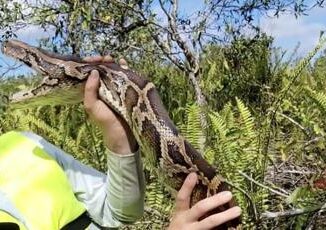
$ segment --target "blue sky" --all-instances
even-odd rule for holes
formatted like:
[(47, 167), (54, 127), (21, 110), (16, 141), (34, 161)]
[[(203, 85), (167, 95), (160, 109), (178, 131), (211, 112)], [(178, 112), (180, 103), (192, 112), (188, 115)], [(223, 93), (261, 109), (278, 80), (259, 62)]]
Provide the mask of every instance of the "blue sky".
[[(302, 57), (315, 46), (319, 37), (320, 31), (325, 30), (326, 32), (326, 8), (315, 8), (309, 12), (309, 16), (301, 16), (297, 19), (292, 15), (282, 14), (278, 18), (272, 17), (261, 17), (257, 19), (257, 22), (266, 33), (274, 37), (274, 46), (282, 48), (288, 52), (291, 53), (300, 42), (300, 47), (297, 54)], [(51, 35), (51, 31), (44, 32), (41, 28), (35, 26), (31, 26), (18, 31), (18, 39), (36, 45), (38, 39), (52, 36)], [(190, 14), (203, 6), (203, 0), (180, 0), (180, 10), (181, 14)], [(0, 54), (0, 75), (3, 71), (1, 65), (5, 66), (2, 60), (10, 64), (14, 63)], [(32, 72), (27, 68), (21, 68), (17, 73), (21, 74), (22, 73), (27, 74)], [(159, 10), (157, 14), (161, 14)]]
[(275, 46), (279, 46), (286, 50), (290, 52), (300, 43), (300, 47), (298, 51), (298, 55), (305, 55), (308, 51), (312, 50), (318, 41), (319, 37), (321, 31), (326, 31), (326, 8), (315, 8), (309, 12), (309, 15), (296, 18), (292, 15), (282, 15), (278, 18), (270, 18), (266, 17), (258, 19), (260, 25), (266, 33), (272, 35), (275, 39)]

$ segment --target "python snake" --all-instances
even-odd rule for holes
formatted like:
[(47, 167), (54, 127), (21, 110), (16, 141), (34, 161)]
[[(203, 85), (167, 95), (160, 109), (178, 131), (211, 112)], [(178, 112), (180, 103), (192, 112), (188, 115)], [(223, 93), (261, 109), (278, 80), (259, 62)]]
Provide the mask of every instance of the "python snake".
[[(153, 83), (129, 69), (125, 68), (114, 62), (106, 63), (102, 62), (94, 63), (89, 63), (75, 57), (63, 56), (45, 51), (16, 40), (5, 41), (2, 48), (3, 53), (21, 61), (44, 76), (42, 83), (34, 89), (16, 93), (10, 97), (11, 108), (30, 108), (30, 106), (67, 104), (76, 103), (82, 101), (81, 86), (92, 70), (98, 70), (100, 78), (99, 98), (120, 115), (127, 122), (143, 152), (160, 174), (164, 176), (169, 186), (178, 191), (189, 172), (196, 172), (198, 176), (198, 182), (192, 194), (191, 203), (193, 205), (202, 199), (228, 189), (224, 179), (218, 174), (216, 169), (207, 162), (198, 151), (193, 148), (189, 142), (182, 137), (170, 118)], [(215, 229), (239, 228), (239, 218)], [(212, 212), (217, 213), (235, 205), (233, 200), (227, 204), (218, 208)]]

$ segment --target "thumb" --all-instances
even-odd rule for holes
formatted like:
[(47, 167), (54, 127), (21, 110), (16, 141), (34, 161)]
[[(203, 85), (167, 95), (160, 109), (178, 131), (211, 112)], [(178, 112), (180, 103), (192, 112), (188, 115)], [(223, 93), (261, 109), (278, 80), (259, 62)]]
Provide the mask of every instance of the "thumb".
[(185, 180), (185, 181), (182, 186), (177, 195), (176, 200), (176, 211), (184, 211), (189, 209), (190, 207), (190, 202), (191, 194), (195, 186), (197, 181), (197, 177), (196, 173), (190, 173)]
[(97, 101), (98, 99), (98, 89), (100, 85), (99, 76), (99, 75), (98, 71), (94, 70), (93, 70), (88, 78), (85, 86), (84, 99), (84, 106), (86, 110), (90, 110)]

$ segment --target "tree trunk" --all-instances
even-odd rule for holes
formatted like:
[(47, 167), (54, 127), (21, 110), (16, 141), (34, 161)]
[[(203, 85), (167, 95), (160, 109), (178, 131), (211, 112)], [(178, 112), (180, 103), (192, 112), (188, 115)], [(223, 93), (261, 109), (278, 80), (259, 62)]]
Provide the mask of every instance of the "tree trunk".
[(204, 95), (203, 94), (199, 84), (198, 74), (197, 74), (194, 72), (190, 72), (189, 71), (188, 76), (195, 90), (196, 101), (200, 107), (204, 107), (207, 103)]
[(206, 134), (205, 130), (207, 129), (207, 124), (208, 124), (205, 107), (206, 107), (207, 103), (205, 96), (204, 96), (199, 84), (199, 74), (194, 72), (195, 71), (192, 71), (188, 73), (188, 76), (195, 90), (196, 103), (199, 105), (200, 109), (200, 119), (202, 130), (204, 130), (204, 136), (202, 136), (201, 140), (199, 140), (200, 151), (203, 155), (205, 149), (206, 139)]

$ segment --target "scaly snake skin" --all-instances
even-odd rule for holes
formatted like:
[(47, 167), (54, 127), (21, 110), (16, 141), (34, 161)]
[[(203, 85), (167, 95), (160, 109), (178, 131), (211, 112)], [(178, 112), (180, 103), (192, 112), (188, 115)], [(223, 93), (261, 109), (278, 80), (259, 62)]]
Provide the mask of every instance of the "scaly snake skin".
[[(43, 83), (31, 90), (14, 94), (10, 99), (10, 105), (14, 108), (30, 108), (30, 106), (68, 104), (76, 103), (82, 101), (81, 86), (92, 70), (98, 70), (100, 75), (99, 98), (124, 118), (132, 130), (143, 152), (160, 175), (164, 177), (165, 182), (175, 190), (179, 190), (186, 176), (191, 172), (196, 172), (198, 176), (198, 182), (193, 192), (191, 201), (192, 205), (200, 200), (222, 191), (228, 190), (227, 186), (222, 177), (218, 175), (216, 169), (207, 163), (200, 153), (193, 148), (189, 142), (182, 137), (168, 115), (163, 105), (155, 86), (145, 78), (138, 75), (134, 72), (115, 63), (88, 63), (74, 57), (62, 56), (45, 51), (16, 40), (12, 40), (4, 43), (2, 49), (3, 53), (21, 61), (44, 76)], [(239, 220), (235, 220), (215, 229), (226, 229), (232, 227), (239, 228)], [(215, 214), (235, 205), (233, 201), (213, 211)]]

